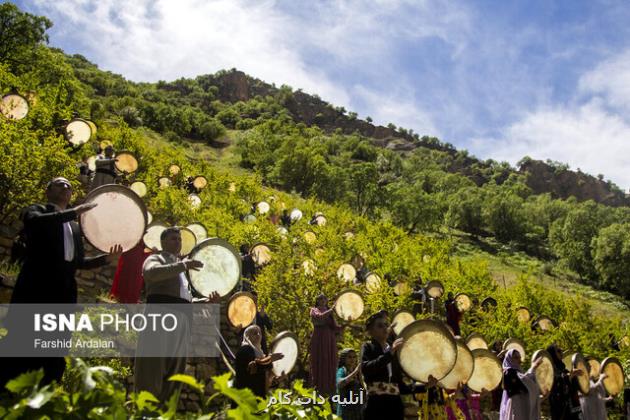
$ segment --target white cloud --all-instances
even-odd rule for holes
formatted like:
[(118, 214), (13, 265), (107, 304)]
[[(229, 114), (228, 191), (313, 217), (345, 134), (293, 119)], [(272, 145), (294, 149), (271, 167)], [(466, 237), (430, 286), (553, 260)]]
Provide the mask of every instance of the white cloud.
[(626, 111), (630, 111), (630, 49), (603, 62), (591, 71), (583, 75), (579, 81), (579, 88), (581, 92), (588, 94), (595, 93), (604, 97), (610, 106), (620, 108)]
[(526, 155), (539, 160), (550, 159), (569, 163), (574, 170), (579, 168), (584, 172), (596, 175), (601, 173), (624, 189), (630, 187), (630, 124), (621, 117), (608, 111), (604, 102), (598, 98), (581, 105), (539, 109), (526, 115), (523, 119), (507, 127), (499, 139), (475, 139), (473, 143), (475, 150), (499, 160), (506, 160), (513, 164)]

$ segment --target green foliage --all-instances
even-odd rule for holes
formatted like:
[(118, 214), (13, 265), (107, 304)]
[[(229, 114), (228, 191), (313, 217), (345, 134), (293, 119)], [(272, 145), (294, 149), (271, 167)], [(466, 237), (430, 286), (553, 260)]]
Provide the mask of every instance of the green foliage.
[(0, 56), (3, 62), (15, 68), (19, 66), (21, 62), (30, 60), (35, 51), (42, 43), (48, 42), (48, 37), (46, 31), (52, 27), (52, 22), (45, 17), (22, 12), (12, 3), (6, 2), (0, 5)]
[(595, 267), (601, 278), (604, 285), (627, 297), (630, 297), (630, 283), (628, 280), (628, 273), (630, 273), (630, 223), (620, 224), (616, 223), (601, 229), (596, 237), (592, 240), (592, 251)]

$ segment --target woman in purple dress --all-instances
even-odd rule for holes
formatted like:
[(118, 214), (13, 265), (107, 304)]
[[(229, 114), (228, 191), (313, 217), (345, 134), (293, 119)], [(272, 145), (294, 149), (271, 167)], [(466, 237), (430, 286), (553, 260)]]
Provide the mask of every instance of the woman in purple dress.
[(314, 330), (310, 342), (310, 375), (311, 383), (320, 394), (328, 396), (334, 394), (336, 386), (335, 382), (337, 365), (338, 364), (337, 353), (336, 335), (343, 329), (338, 325), (333, 316), (334, 305), (329, 308), (327, 299), (325, 295), (321, 294), (316, 298), (315, 307), (310, 309), (310, 316), (314, 326)]

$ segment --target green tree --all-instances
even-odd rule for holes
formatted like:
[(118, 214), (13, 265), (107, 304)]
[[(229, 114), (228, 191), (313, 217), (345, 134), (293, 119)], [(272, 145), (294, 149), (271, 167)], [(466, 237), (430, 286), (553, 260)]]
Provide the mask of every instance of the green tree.
[(606, 288), (614, 290), (626, 297), (630, 297), (630, 223), (615, 223), (607, 227), (600, 229), (598, 235), (593, 239), (591, 249), (596, 270), (600, 277), (602, 286)]
[(48, 42), (48, 37), (46, 31), (52, 27), (52, 22), (45, 17), (33, 15), (19, 10), (17, 6), (9, 2), (0, 4), (0, 58), (4, 63), (9, 64), (12, 68), (22, 61), (31, 59), (33, 51), (40, 45)]

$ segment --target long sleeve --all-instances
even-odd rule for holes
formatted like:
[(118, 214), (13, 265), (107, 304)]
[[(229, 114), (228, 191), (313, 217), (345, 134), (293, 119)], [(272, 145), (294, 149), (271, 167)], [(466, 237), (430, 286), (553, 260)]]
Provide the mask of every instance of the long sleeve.
[(158, 255), (152, 255), (147, 259), (143, 265), (143, 277), (146, 283), (150, 283), (169, 280), (181, 273), (186, 271), (186, 267), (184, 263), (180, 261), (165, 264), (161, 262)]
[(27, 208), (23, 214), (23, 220), (25, 224), (36, 227), (47, 224), (54, 223), (65, 223), (76, 219), (77, 215), (75, 210), (71, 209), (49, 212), (42, 212), (42, 206), (34, 205)]
[(379, 369), (385, 368), (392, 360), (392, 356), (391, 352), (387, 352), (375, 357), (372, 350), (372, 346), (368, 343), (365, 343), (362, 348), (362, 372), (366, 375), (371, 375), (378, 374)]
[(103, 254), (98, 256), (92, 257), (84, 257), (79, 263), (79, 269), (92, 269), (104, 266), (108, 264), (107, 258), (107, 254)]

